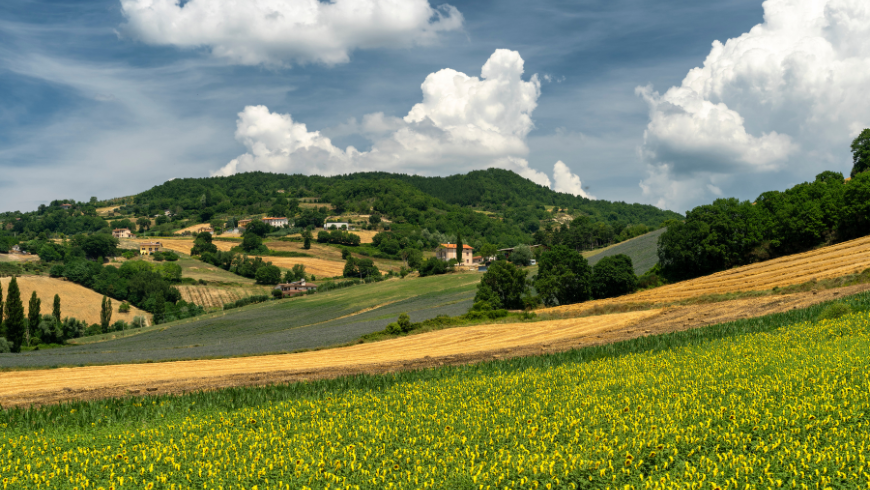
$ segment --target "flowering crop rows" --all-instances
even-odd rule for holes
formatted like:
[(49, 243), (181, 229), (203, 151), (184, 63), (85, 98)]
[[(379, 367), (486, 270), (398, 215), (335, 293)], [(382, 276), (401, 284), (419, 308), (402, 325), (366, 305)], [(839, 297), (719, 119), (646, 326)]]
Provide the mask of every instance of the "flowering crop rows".
[[(231, 410), (199, 410), (143, 422), (131, 417), (128, 423), (24, 431), (11, 426), (0, 442), (0, 472), (4, 488), (520, 488), (724, 488), (867, 488), (870, 484), (870, 371), (868, 361), (870, 313), (863, 311), (832, 320), (801, 322), (782, 329), (585, 362), (551, 363), (543, 356), (524, 369), (505, 369), (497, 362), (478, 368), (476, 376), (462, 376), (456, 371), (376, 388), (340, 390)], [(142, 399), (137, 404), (169, 403)]]

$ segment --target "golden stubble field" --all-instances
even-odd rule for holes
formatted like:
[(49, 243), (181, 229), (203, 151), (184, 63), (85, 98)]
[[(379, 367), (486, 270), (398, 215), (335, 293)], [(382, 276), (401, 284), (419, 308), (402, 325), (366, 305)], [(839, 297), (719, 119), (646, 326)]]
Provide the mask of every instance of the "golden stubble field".
[(208, 308), (219, 308), (226, 304), (254, 295), (262, 295), (271, 293), (272, 288), (267, 286), (224, 286), (220, 287), (210, 286), (195, 286), (184, 285), (180, 286), (176, 286), (180, 293), (183, 300)]
[[(51, 314), (55, 294), (60, 295), (62, 317), (73, 317), (79, 320), (84, 320), (89, 324), (100, 323), (100, 316), (101, 304), (103, 296), (91, 290), (71, 282), (43, 276), (19, 276), (17, 280), (21, 293), (21, 298), (24, 305), (25, 312), (28, 312), (28, 305), (31, 295), (35, 290), (41, 301), (40, 310), (42, 314)], [(112, 300), (113, 311), (112, 322), (123, 320), (128, 323), (132, 321), (135, 316), (144, 316), (150, 322), (152, 314), (131, 306), (130, 313), (119, 313), (120, 301)], [(5, 301), (11, 278), (1, 278), (0, 283), (3, 287)]]

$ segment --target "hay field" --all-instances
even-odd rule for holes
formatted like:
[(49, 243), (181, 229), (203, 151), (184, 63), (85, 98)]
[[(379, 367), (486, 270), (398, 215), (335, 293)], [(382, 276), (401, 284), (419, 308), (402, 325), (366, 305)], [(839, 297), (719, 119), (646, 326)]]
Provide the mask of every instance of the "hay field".
[(860, 272), (870, 267), (870, 237), (865, 237), (799, 254), (792, 255), (716, 273), (711, 275), (621, 297), (553, 308), (545, 311), (569, 311), (578, 312), (606, 305), (634, 303), (663, 303), (716, 294), (765, 290), (810, 282), (814, 279), (819, 280), (838, 277)]
[(195, 233), (198, 229), (212, 226), (208, 223), (203, 223), (201, 224), (193, 225), (185, 228), (174, 231), (174, 235), (181, 235), (186, 232)]
[[(61, 300), (62, 317), (70, 316), (85, 321), (90, 324), (99, 323), (101, 304), (103, 296), (91, 290), (71, 282), (43, 276), (22, 276), (17, 279), (25, 312), (28, 312), (28, 305), (31, 294), (35, 291), (42, 302), (40, 310), (42, 314), (50, 314), (52, 309), (54, 294), (60, 295)], [(129, 323), (136, 316), (145, 316), (150, 322), (151, 314), (132, 306), (129, 313), (119, 313), (120, 301), (112, 300), (113, 311), (112, 322), (123, 320)], [(11, 278), (1, 278), (0, 284), (2, 284), (5, 298)]]
[(99, 216), (108, 216), (109, 213), (117, 210), (121, 207), (119, 206), (111, 206), (107, 207), (97, 208), (96, 211)]
[[(310, 255), (317, 259), (336, 262), (342, 268), (338, 275), (343, 271), (344, 261), (341, 257), (341, 249), (337, 247), (324, 245), (312, 242), (310, 250), (305, 250), (302, 243), (298, 242), (274, 241), (269, 241), (264, 243), (270, 250), (300, 252)], [(369, 257), (365, 257), (359, 254), (351, 253), (356, 258), (371, 258), (375, 264), (383, 273), (389, 270), (398, 271), (403, 263), (396, 261)], [(275, 257), (269, 257), (268, 260), (274, 261)], [(294, 260), (303, 260), (301, 259), (291, 259)]]
[(281, 268), (290, 269), (297, 264), (305, 265), (305, 269), (308, 274), (314, 274), (317, 278), (341, 276), (343, 272), (344, 262), (339, 262), (315, 258), (309, 258), (303, 257), (299, 258), (295, 257), (290, 258), (286, 257), (261, 256), (263, 260)]
[[(181, 239), (161, 237), (153, 239), (159, 241), (163, 246), (163, 248), (184, 254), (189, 255), (194, 243), (194, 239)], [(238, 246), (238, 243), (215, 240), (213, 243), (220, 251), (230, 251), (233, 247)]]
[(199, 305), (205, 308), (220, 308), (225, 304), (230, 303), (249, 296), (257, 295), (270, 294), (272, 288), (267, 286), (229, 287), (201, 286), (192, 286), (185, 285), (181, 286), (177, 286), (183, 300)]

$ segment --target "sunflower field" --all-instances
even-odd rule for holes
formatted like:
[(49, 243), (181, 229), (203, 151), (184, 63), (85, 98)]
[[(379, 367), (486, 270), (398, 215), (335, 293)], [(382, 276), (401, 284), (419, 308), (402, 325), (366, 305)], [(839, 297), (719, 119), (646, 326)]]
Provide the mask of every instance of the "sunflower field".
[(830, 489), (870, 488), (870, 317), (868, 296), (853, 301), (797, 312), (568, 353), (403, 374), (349, 378), (276, 387), (239, 389), (172, 397), (135, 398), (3, 412), (0, 416), (0, 477), (3, 488), (311, 489), (515, 489), (762, 489), (773, 488)]

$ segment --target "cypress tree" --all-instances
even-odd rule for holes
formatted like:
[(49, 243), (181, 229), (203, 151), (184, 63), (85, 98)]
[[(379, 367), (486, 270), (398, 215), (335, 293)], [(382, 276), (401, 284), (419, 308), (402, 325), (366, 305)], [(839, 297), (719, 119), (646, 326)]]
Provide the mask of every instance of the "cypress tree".
[(165, 301), (162, 293), (157, 293), (155, 300), (155, 309), (153, 317), (153, 322), (155, 325), (163, 322), (165, 313)]
[(101, 322), (101, 327), (102, 333), (108, 333), (112, 315), (112, 309), (111, 302), (105, 295), (102, 301), (100, 318)]
[(462, 242), (461, 234), (457, 233), (457, 241), (456, 246), (457, 244), (456, 258), (457, 262), (461, 265), (463, 264), (462, 253), (463, 255), (463, 246), (464, 246)]
[(5, 329), (5, 325), (3, 321), (4, 316), (4, 312), (3, 293), (2, 282), (0, 282), (0, 337), (5, 337), (6, 332)]
[(12, 345), (12, 352), (20, 352), (22, 344), (24, 340), (25, 324), (25, 320), (23, 304), (20, 297), (20, 290), (17, 283), (17, 279), (13, 277), (8, 286), (7, 297), (5, 305), (5, 319), (7, 339)]
[(31, 344), (31, 333), (37, 330), (40, 321), (41, 309), (41, 301), (37, 296), (36, 292), (34, 290), (29, 301), (28, 312), (28, 320), (27, 327), (25, 330), (25, 339), (28, 346)]
[(53, 307), (53, 316), (59, 324), (61, 321), (61, 301), (57, 293), (54, 298)]

